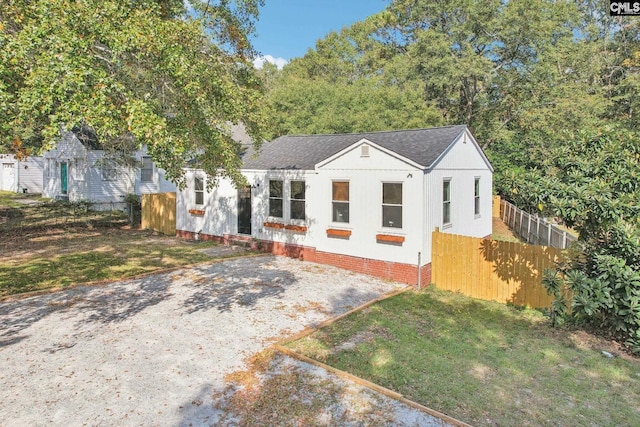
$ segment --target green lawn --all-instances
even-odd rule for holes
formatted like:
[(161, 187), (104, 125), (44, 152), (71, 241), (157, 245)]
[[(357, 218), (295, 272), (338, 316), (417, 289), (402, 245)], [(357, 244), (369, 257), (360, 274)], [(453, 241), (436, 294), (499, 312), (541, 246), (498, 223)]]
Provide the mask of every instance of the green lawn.
[(150, 232), (133, 229), (128, 225), (126, 215), (121, 212), (99, 212), (83, 209), (61, 203), (47, 202), (40, 204), (25, 204), (15, 201), (24, 195), (0, 191), (0, 293), (0, 297), (34, 291), (104, 280), (118, 280), (144, 273), (212, 260), (219, 257), (201, 251), (216, 245), (211, 242), (190, 242), (170, 236), (163, 236)]
[(606, 358), (601, 352), (602, 347), (612, 351), (610, 343), (579, 331), (550, 329), (546, 320), (539, 312), (476, 300), (457, 294), (440, 291), (431, 286), (419, 293), (408, 292), (368, 307), (300, 340), (287, 344), (291, 349), (396, 391), (417, 402), (474, 425), (525, 426), (547, 425), (622, 426), (638, 425), (640, 418), (640, 360), (627, 357)]
[(90, 234), (80, 233), (76, 230), (74, 236), (50, 242), (58, 249), (39, 245), (40, 249), (33, 252), (26, 250), (19, 251), (19, 256), (9, 257), (0, 257), (0, 297), (26, 292), (103, 280), (117, 280), (144, 273), (190, 264), (213, 260), (213, 256), (201, 251), (216, 244), (209, 242), (193, 243), (179, 240), (173, 237), (155, 236), (151, 233), (132, 230), (109, 230), (93, 229)]

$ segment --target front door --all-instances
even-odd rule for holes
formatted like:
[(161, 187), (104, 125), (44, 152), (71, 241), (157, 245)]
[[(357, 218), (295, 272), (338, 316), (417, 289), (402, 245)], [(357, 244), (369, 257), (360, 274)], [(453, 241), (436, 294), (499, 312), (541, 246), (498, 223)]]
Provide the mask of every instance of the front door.
[(251, 186), (246, 186), (238, 190), (238, 233), (240, 234), (251, 235), (252, 210), (251, 195)]
[(17, 191), (16, 187), (15, 170), (15, 163), (3, 163), (2, 166), (2, 182), (1, 180), (2, 185), (0, 189), (7, 191)]
[(67, 194), (68, 190), (67, 173), (67, 163), (61, 163), (60, 166), (61, 189), (61, 194)]

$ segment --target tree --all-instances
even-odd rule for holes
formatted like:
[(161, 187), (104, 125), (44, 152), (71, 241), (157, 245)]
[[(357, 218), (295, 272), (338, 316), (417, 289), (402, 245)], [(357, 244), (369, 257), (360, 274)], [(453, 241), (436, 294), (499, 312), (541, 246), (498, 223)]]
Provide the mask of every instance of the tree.
[(255, 142), (260, 143), (265, 135), (265, 121), (261, 107), (263, 87), (249, 60), (253, 54), (248, 39), (260, 0), (211, 1), (153, 0), (128, 1), (124, 0), (70, 0), (48, 1), (9, 0), (4, 2), (0, 15), (0, 142), (5, 149), (15, 141), (35, 151), (46, 149), (59, 139), (61, 131), (86, 126), (94, 130), (105, 150), (112, 154), (129, 153), (145, 143), (154, 161), (167, 170), (167, 176), (180, 183), (184, 161), (193, 158), (210, 176), (226, 175), (240, 181), (238, 147), (231, 138), (230, 124), (242, 122)]

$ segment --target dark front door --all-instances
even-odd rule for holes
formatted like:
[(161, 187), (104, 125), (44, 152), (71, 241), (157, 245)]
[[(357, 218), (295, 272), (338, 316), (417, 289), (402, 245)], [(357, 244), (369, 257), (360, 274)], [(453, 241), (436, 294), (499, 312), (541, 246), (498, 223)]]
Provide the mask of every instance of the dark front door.
[(251, 235), (251, 221), (252, 213), (251, 192), (251, 188), (249, 185), (238, 190), (238, 233), (241, 234)]

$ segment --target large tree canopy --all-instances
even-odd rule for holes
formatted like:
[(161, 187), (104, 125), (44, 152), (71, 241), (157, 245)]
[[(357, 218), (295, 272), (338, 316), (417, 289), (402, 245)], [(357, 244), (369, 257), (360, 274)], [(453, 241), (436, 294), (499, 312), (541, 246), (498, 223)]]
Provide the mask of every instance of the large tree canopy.
[(5, 0), (0, 11), (0, 144), (4, 149), (22, 147), (37, 152), (54, 144), (60, 137), (61, 131), (88, 125), (94, 130), (104, 148), (111, 153), (128, 153), (144, 144), (155, 161), (167, 171), (167, 175), (180, 182), (184, 160), (195, 160), (209, 175), (223, 174), (239, 180), (237, 145), (231, 138), (230, 124), (243, 123), (253, 140), (259, 142), (264, 139), (264, 122), (261, 106), (263, 87), (250, 62), (253, 52), (248, 40), (261, 0), (208, 1), (194, 0), (59, 0), (51, 1)]

